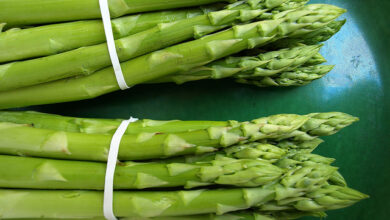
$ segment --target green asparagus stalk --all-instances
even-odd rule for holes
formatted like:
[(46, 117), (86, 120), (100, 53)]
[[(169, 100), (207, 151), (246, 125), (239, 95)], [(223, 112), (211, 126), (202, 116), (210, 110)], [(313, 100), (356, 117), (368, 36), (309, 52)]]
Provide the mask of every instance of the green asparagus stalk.
[[(120, 218), (120, 220), (232, 220), (232, 219), (236, 220), (280, 220), (275, 218), (267, 214), (263, 214), (258, 211), (254, 211), (243, 211), (233, 212), (221, 215), (211, 214), (198, 215), (182, 216), (178, 216), (158, 217), (154, 218), (154, 217), (148, 218), (150, 217), (128, 217)], [(65, 219), (61, 218), (61, 220), (107, 220), (103, 217), (96, 217), (94, 218), (71, 218)], [(295, 216), (297, 215), (291, 215), (288, 212), (286, 217), (292, 216), (294, 218), (286, 218), (280, 219), (281, 220), (292, 219), (296, 219)], [(41, 220), (58, 220), (58, 218), (38, 218)], [(312, 213), (307, 213), (305, 212), (298, 216), (312, 216)], [(36, 220), (38, 219), (24, 218), (21, 220)]]
[[(367, 196), (354, 190), (345, 187), (331, 186), (324, 186), (329, 176), (335, 168), (324, 165), (313, 166), (307, 165), (290, 173), (277, 183), (257, 188), (220, 189), (212, 190), (178, 191), (114, 191), (114, 213), (119, 217), (138, 217), (180, 216), (212, 213), (221, 214), (256, 207), (261, 210), (268, 210), (277, 208), (284, 209), (291, 206), (300, 211), (319, 211), (344, 207), (353, 204)], [(60, 216), (64, 218), (83, 218), (102, 217), (103, 194), (97, 191), (35, 190), (0, 190), (0, 203), (3, 218), (38, 218), (42, 217), (53, 218)], [(35, 202), (38, 197), (40, 202)], [(18, 212), (14, 211), (17, 206)]]
[[(0, 21), (7, 23), (7, 26), (18, 26), (39, 24), (54, 23), (60, 22), (93, 19), (101, 18), (99, 2), (95, 0), (86, 0), (82, 1), (74, 0), (58, 0), (54, 2), (45, 0), (20, 0), (16, 1), (12, 0), (2, 0), (0, 3)], [(132, 14), (141, 12), (154, 11), (203, 5), (218, 2), (226, 2), (226, 0), (148, 0), (147, 2), (142, 0), (108, 0), (111, 18), (119, 17), (128, 14)]]
[(151, 81), (150, 83), (156, 83), (173, 82), (180, 84), (190, 81), (206, 79), (218, 79), (230, 77), (235, 78), (249, 78), (263, 76), (269, 76), (276, 75), (283, 72), (295, 70), (298, 67), (303, 65), (308, 62), (310, 63), (319, 62), (321, 56), (321, 61), (324, 61), (323, 57), (318, 53), (322, 45), (306, 46), (301, 46), (264, 53), (257, 56), (243, 57), (229, 57), (210, 63), (205, 66), (195, 68), (189, 71), (171, 75)]
[[(238, 220), (288, 220), (297, 219), (301, 217), (307, 216), (320, 217), (326, 217), (326, 214), (322, 212), (303, 212), (299, 211), (279, 212), (271, 212), (263, 213), (258, 211), (252, 210), (247, 210), (245, 211), (230, 212), (222, 215), (210, 214), (199, 215), (183, 216), (158, 217), (154, 218), (142, 217), (129, 217), (121, 218), (121, 220), (184, 220), (233, 220), (231, 219)], [(65, 220), (105, 220), (105, 217), (95, 217), (97, 218), (80, 219), (74, 218)], [(39, 219), (44, 220), (57, 220), (59, 219), (41, 218)], [(35, 219), (22, 219), (25, 220), (37, 220)]]
[[(161, 23), (155, 27), (133, 35), (119, 39), (115, 41), (119, 59), (123, 62), (138, 56), (142, 55), (197, 37), (231, 26), (236, 21), (247, 21), (256, 18), (267, 10), (273, 8), (267, 8), (267, 2), (260, 2), (253, 11), (251, 5), (247, 4), (242, 4), (232, 9), (216, 11), (203, 15), (181, 20), (171, 23)], [(112, 65), (107, 48), (107, 44), (104, 43), (96, 45), (82, 48), (42, 58), (7, 64), (0, 67), (3, 71), (0, 83), (0, 91), (4, 91), (56, 80), (79, 75), (89, 75), (96, 71)], [(270, 0), (276, 1), (280, 4), (281, 0)]]
[[(253, 48), (264, 45), (275, 40), (283, 38), (287, 36), (298, 36), (319, 29), (341, 15), (345, 10), (331, 5), (311, 4), (296, 10), (288, 11), (277, 14), (273, 20), (260, 21), (244, 25), (236, 26), (234, 28), (201, 38), (201, 39), (184, 43), (145, 55), (136, 58), (126, 62), (122, 63), (122, 68), (126, 82), (130, 86), (135, 85), (181, 71), (185, 71), (203, 65), (249, 48)], [(112, 68), (107, 68), (91, 75), (84, 77), (63, 80), (15, 90), (0, 93), (0, 109), (16, 107), (72, 101), (93, 98), (108, 93), (119, 90)], [(229, 9), (229, 13), (233, 13)]]
[(312, 45), (327, 41), (337, 33), (338, 33), (343, 26), (346, 22), (346, 20), (341, 20), (339, 21), (333, 21), (324, 27), (309, 34), (300, 36), (295, 38), (282, 39), (275, 42), (267, 46), (267, 48), (271, 49), (271, 50), (279, 48), (284, 48), (294, 46), (300, 44)]
[[(11, 112), (7, 111), (0, 111), (0, 122), (9, 122), (17, 124), (27, 124), (32, 127), (66, 132), (94, 134), (114, 134), (123, 119), (105, 119), (83, 118), (68, 117), (64, 116), (28, 111), (15, 111)], [(151, 133), (170, 133), (187, 132), (215, 127), (232, 127), (237, 125), (240, 123), (232, 120), (226, 121), (181, 121), (179, 120), (163, 121), (143, 119), (136, 122), (131, 123), (125, 134), (136, 134), (144, 132)], [(335, 123), (341, 123), (344, 127), (359, 119), (357, 119), (342, 113), (320, 113), (320, 119), (325, 119), (324, 124), (328, 123), (328, 120), (339, 120)], [(291, 150), (294, 146), (288, 144), (288, 142), (279, 142), (278, 145), (285, 149)], [(310, 114), (308, 120), (312, 121), (316, 120), (316, 114)], [(313, 150), (310, 144), (308, 146), (309, 150)]]
[(309, 84), (313, 81), (323, 77), (333, 69), (334, 65), (316, 65), (318, 66), (300, 67), (291, 71), (281, 73), (281, 74), (274, 76), (259, 77), (246, 79), (237, 79), (236, 81), (240, 83), (254, 85), (260, 87), (281, 86), (279, 87), (297, 86), (301, 86)]
[[(219, 157), (218, 159), (208, 162), (201, 162), (189, 164), (183, 163), (160, 163), (156, 162), (142, 163), (128, 162), (122, 163), (117, 166), (115, 171), (114, 186), (115, 189), (139, 189), (156, 188), (183, 187), (187, 189), (201, 186), (216, 185), (226, 185), (244, 187), (255, 187), (267, 184), (281, 177), (284, 172), (284, 170), (268, 162), (255, 159), (243, 159), (239, 160), (226, 157)], [(0, 188), (7, 188), (44, 189), (75, 189), (98, 190), (104, 189), (104, 183), (106, 167), (104, 163), (58, 160), (0, 155), (0, 172), (2, 177), (0, 180)]]
[[(26, 59), (50, 55), (67, 51), (82, 47), (94, 45), (106, 42), (102, 21), (100, 20), (89, 20), (82, 21), (54, 24), (24, 29), (20, 29), (8, 31), (1, 33), (0, 42), (0, 63)], [(145, 13), (118, 18), (111, 21), (115, 40), (121, 38), (146, 30), (155, 26), (160, 23), (167, 23), (197, 16), (209, 11), (218, 9), (218, 5), (214, 7), (195, 8), (169, 11)]]
[[(61, 131), (78, 133), (97, 134), (114, 134), (120, 124), (125, 119), (106, 119), (84, 118), (67, 117), (58, 115), (27, 111), (0, 111), (0, 122), (9, 122), (19, 124), (27, 124), (33, 127), (38, 128)], [(130, 124), (124, 134), (136, 134), (144, 132), (151, 133), (169, 133), (186, 132), (203, 129), (206, 129), (210, 127), (222, 127), (233, 126), (239, 122), (231, 120), (229, 121), (189, 121), (173, 120), (167, 121), (144, 119), (142, 119)]]
[[(206, 129), (186, 132), (162, 134), (158, 133), (143, 133), (123, 135), (118, 160), (139, 160), (154, 159), (193, 154), (201, 154), (215, 151), (219, 148), (228, 147), (237, 144), (254, 142), (260, 140), (270, 139), (278, 141), (283, 140), (305, 141), (314, 139), (318, 136), (332, 135), (358, 119), (343, 113), (332, 112), (334, 113), (315, 113), (304, 116), (289, 114), (266, 117), (247, 122), (239, 123), (233, 126), (223, 127), (210, 127)], [(0, 138), (0, 154), (23, 155), (64, 159), (103, 161), (107, 160), (107, 155), (112, 135), (76, 133), (34, 128), (27, 125), (0, 122), (1, 133)]]
[[(213, 213), (223, 214), (230, 211), (245, 210), (250, 206), (246, 203), (251, 203), (254, 196), (253, 203), (262, 200), (255, 197), (257, 193), (267, 194), (266, 193), (272, 194), (271, 190), (264, 192), (257, 192), (253, 189), (250, 191), (246, 189), (223, 189), (221, 190), (170, 191), (114, 191), (114, 212), (117, 217), (149, 217), (172, 216), (180, 216)], [(55, 218), (59, 216), (63, 218), (86, 218), (103, 217), (103, 193), (98, 191), (73, 191), (57, 190), (53, 191), (45, 190), (5, 190), (3, 188), (0, 192), (0, 204), (2, 208), (2, 218)], [(252, 195), (250, 200), (244, 197), (245, 193)], [(40, 203), (36, 202), (39, 197)], [(17, 206), (18, 212), (14, 211)]]
[[(120, 220), (232, 220), (230, 219), (239, 220), (277, 220), (276, 218), (272, 217), (267, 214), (262, 214), (258, 211), (239, 211), (237, 212), (228, 213), (223, 215), (209, 214), (200, 215), (180, 216), (157, 217), (156, 218), (150, 217), (152, 218), (146, 217), (128, 217), (120, 218)], [(94, 218), (71, 218), (65, 219), (61, 218), (61, 220), (107, 220), (103, 217), (96, 217)], [(58, 218), (38, 218), (41, 220), (58, 220)], [(24, 218), (20, 220), (36, 220), (38, 219)], [(312, 213), (308, 213), (309, 216)], [(303, 216), (307, 216), (304, 213)]]
[[(83, 118), (67, 117), (58, 115), (27, 111), (28, 112), (18, 111), (9, 112), (5, 111), (0, 111), (0, 122), (9, 122), (17, 124), (28, 125), (35, 128), (40, 128), (50, 130), (70, 132), (75, 133), (98, 134), (114, 134), (123, 119), (105, 119)], [(160, 121), (147, 119), (143, 119), (130, 124), (125, 134), (152, 133), (169, 133), (188, 132), (198, 130), (207, 129), (211, 127), (232, 127), (237, 125), (240, 123), (232, 120), (226, 121), (182, 121), (178, 120), (164, 121)], [(340, 113), (322, 113), (321, 115), (325, 116), (323, 123), (325, 124), (333, 120), (337, 123), (341, 123), (345, 127), (359, 119)], [(273, 143), (285, 149), (291, 150), (294, 144), (291, 145), (287, 142), (280, 142), (278, 143)], [(311, 114), (307, 120), (314, 121), (317, 114)], [(309, 144), (307, 148), (312, 151), (311, 145)], [(342, 128), (338, 128), (334, 131), (336, 132)], [(320, 141), (317, 145), (322, 142)]]

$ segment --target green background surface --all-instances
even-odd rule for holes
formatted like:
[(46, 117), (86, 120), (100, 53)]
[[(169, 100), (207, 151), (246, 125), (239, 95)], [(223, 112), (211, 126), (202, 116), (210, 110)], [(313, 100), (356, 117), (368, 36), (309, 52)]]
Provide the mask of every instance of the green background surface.
[(127, 91), (123, 91), (104, 96), (93, 100), (28, 108), (34, 110), (71, 116), (111, 118), (125, 118), (132, 116), (140, 118), (198, 120), (248, 120), (267, 115), (282, 113), (293, 113), (304, 114), (312, 112), (340, 111), (352, 114), (361, 118), (360, 122), (331, 137), (325, 138), (326, 142), (315, 152), (337, 159), (336, 163), (347, 180), (350, 186), (370, 195), (371, 198), (349, 208), (329, 212), (329, 220), (390, 220), (390, 156), (389, 127), (390, 102), (389, 98), (390, 86), (388, 74), (390, 70), (390, 0), (358, 0), (328, 1), (320, 0), (311, 2), (331, 3), (348, 9), (348, 13), (343, 16), (349, 20), (340, 33), (329, 41), (322, 50), (322, 54), (327, 58), (330, 64), (337, 64), (336, 68), (326, 77), (302, 88), (270, 89), (262, 89), (245, 85), (240, 85), (227, 80), (195, 82), (179, 86), (171, 84), (137, 86)]

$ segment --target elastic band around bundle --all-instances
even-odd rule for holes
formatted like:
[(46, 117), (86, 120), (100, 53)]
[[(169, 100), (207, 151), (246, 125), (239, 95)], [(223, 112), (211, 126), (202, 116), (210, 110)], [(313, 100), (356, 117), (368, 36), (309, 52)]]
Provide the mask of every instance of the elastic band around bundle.
[(108, 48), (109, 54), (113, 68), (115, 73), (116, 79), (121, 90), (125, 90), (129, 88), (130, 88), (127, 84), (124, 78), (124, 76), (121, 68), (120, 63), (116, 49), (113, 32), (112, 29), (110, 13), (108, 4), (107, 0), (99, 0), (100, 9), (102, 17), (105, 34)]
[(104, 191), (104, 200), (103, 207), (104, 215), (107, 220), (117, 220), (113, 211), (113, 195), (114, 175), (116, 166), (120, 143), (123, 136), (127, 129), (130, 124), (139, 120), (131, 117), (130, 119), (122, 122), (114, 134), (111, 141), (108, 157), (107, 164), (105, 180)]

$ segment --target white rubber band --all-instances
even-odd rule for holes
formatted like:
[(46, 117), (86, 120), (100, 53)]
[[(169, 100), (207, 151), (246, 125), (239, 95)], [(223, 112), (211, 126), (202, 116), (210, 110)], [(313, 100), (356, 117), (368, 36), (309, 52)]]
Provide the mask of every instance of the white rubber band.
[(121, 140), (129, 125), (133, 122), (139, 120), (131, 117), (130, 119), (122, 122), (116, 131), (112, 138), (109, 151), (105, 178), (104, 193), (104, 198), (103, 209), (104, 215), (107, 220), (117, 220), (113, 212), (113, 193), (114, 175), (117, 162), (118, 153)]
[(117, 53), (114, 38), (112, 29), (110, 13), (109, 9), (108, 2), (107, 0), (99, 0), (100, 9), (102, 17), (105, 34), (109, 53), (111, 61), (115, 74), (119, 87), (123, 90), (130, 88), (127, 84), (124, 78), (119, 59)]

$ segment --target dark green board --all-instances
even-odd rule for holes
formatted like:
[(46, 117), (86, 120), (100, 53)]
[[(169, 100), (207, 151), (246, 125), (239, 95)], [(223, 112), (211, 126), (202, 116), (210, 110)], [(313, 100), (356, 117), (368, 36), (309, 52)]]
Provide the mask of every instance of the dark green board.
[(326, 44), (322, 51), (329, 63), (338, 65), (328, 76), (305, 87), (284, 89), (261, 89), (228, 81), (215, 81), (197, 82), (179, 86), (169, 84), (138, 86), (129, 90), (115, 93), (94, 100), (30, 108), (29, 109), (72, 116), (116, 118), (126, 118), (131, 115), (138, 118), (198, 120), (247, 120), (268, 115), (282, 113), (296, 113), (303, 114), (312, 112), (341, 111), (352, 114), (361, 118), (360, 122), (331, 137), (325, 138), (326, 142), (315, 152), (323, 155), (336, 158), (336, 164), (352, 187), (370, 195), (371, 198), (347, 209), (329, 212), (329, 220), (385, 220), (390, 219), (390, 146), (389, 140), (390, 118), (390, 77), (385, 75), (390, 73), (390, 0), (349, 0), (331, 1), (317, 0), (316, 2), (335, 4), (350, 10), (344, 17), (349, 20), (343, 30)]

